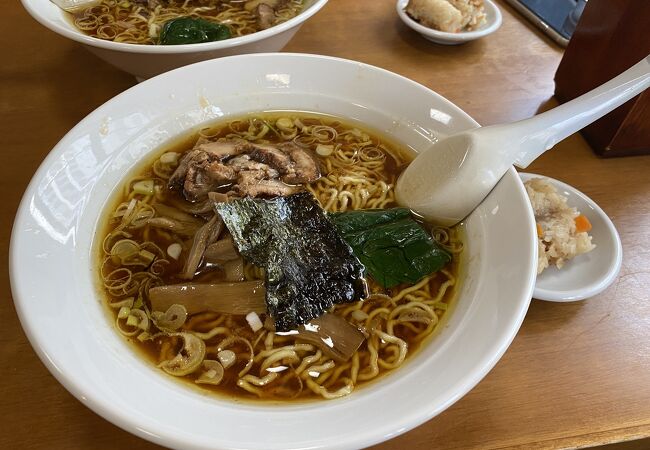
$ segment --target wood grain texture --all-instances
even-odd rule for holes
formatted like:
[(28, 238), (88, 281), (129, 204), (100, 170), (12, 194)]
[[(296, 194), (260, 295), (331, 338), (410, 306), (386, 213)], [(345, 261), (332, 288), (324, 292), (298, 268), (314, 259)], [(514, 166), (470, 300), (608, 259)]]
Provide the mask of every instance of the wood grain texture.
[[(643, 0), (591, 0), (586, 7), (555, 76), (555, 96), (562, 101), (568, 101), (602, 84), (643, 59), (650, 54), (650, 33), (645, 32), (650, 26), (650, 2)], [(582, 133), (596, 152), (604, 156), (616, 156), (650, 154), (650, 92), (645, 92), (622, 105), (584, 129)]]
[[(480, 384), (446, 412), (399, 437), (375, 447), (379, 449), (538, 449), (583, 447), (608, 444), (608, 450), (650, 448), (650, 429), (650, 175), (650, 157), (644, 156), (603, 160), (596, 157), (580, 136), (575, 134), (539, 159), (527, 171), (551, 176), (572, 184), (595, 200), (612, 218), (621, 235), (624, 251), (623, 269), (617, 281), (603, 293), (585, 302), (558, 304), (533, 301), (520, 331), (504, 357)], [(495, 35), (458, 47), (443, 47), (428, 42), (401, 24), (394, 10), (394, 0), (331, 0), (322, 11), (307, 22), (285, 50), (294, 52), (317, 53), (359, 60), (391, 70), (425, 85), (459, 105), (483, 125), (524, 118), (552, 105), (553, 77), (562, 55), (561, 50), (500, 2), (504, 23)], [(57, 141), (88, 112), (134, 84), (134, 80), (92, 56), (78, 45), (60, 38), (33, 21), (17, 2), (8, 2), (3, 9), (4, 32), (0, 34), (0, 44), (6, 54), (0, 72), (0, 150), (2, 157), (0, 187), (5, 199), (0, 204), (0, 251), (7, 262), (11, 226), (20, 198), (34, 171)], [(0, 360), (1, 427), (0, 449), (150, 449), (161, 448), (124, 432), (98, 416), (69, 394), (44, 367), (30, 346), (20, 326), (12, 302), (7, 270), (0, 272)]]

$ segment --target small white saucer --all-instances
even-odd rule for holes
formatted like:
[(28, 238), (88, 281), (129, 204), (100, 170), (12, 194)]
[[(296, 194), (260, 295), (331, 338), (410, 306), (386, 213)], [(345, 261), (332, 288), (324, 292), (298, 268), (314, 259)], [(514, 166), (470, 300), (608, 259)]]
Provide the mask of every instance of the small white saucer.
[(484, 0), (484, 4), (486, 16), (486, 23), (478, 29), (473, 31), (462, 31), (458, 33), (443, 32), (422, 25), (410, 17), (405, 10), (409, 0), (398, 0), (396, 6), (397, 12), (402, 21), (408, 26), (419, 33), (425, 38), (438, 44), (451, 45), (457, 45), (486, 36), (494, 32), (501, 26), (502, 20), (502, 16), (498, 7), (490, 0)]
[(592, 229), (589, 233), (596, 248), (588, 253), (577, 256), (565, 264), (561, 270), (552, 265), (544, 270), (537, 278), (533, 297), (542, 300), (560, 302), (567, 302), (581, 300), (591, 297), (603, 291), (617, 278), (622, 262), (622, 246), (617, 230), (605, 212), (592, 200), (584, 194), (567, 184), (545, 176), (527, 173), (519, 173), (520, 177), (524, 182), (532, 178), (544, 178), (554, 185), (560, 194), (567, 197), (567, 204), (586, 216), (592, 224)]

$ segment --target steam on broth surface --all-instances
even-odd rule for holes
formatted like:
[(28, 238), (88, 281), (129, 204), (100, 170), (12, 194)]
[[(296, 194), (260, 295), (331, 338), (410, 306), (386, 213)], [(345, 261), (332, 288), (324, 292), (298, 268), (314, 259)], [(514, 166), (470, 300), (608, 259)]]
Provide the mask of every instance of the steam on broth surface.
[(83, 8), (70, 14), (74, 26), (91, 37), (117, 42), (137, 44), (181, 44), (207, 42), (248, 35), (285, 22), (299, 14), (303, 9), (303, 0), (100, 0), (98, 4)]
[[(250, 399), (279, 400), (340, 397), (400, 366), (433, 332), (455, 296), (462, 245), (460, 228), (439, 228), (415, 222), (408, 211), (397, 209), (392, 186), (411, 158), (409, 153), (377, 135), (334, 117), (302, 112), (278, 112), (245, 117), (210, 127), (178, 142), (125, 181), (119, 200), (105, 214), (105, 231), (99, 244), (101, 282), (118, 330), (146, 352), (151, 361), (166, 372), (215, 392)], [(249, 255), (225, 210), (280, 203), (282, 214), (306, 203), (315, 205), (322, 225), (336, 231), (365, 266), (366, 285), (355, 291), (353, 301), (329, 303), (324, 312), (291, 329), (269, 314), (264, 293), (276, 282), (241, 256)], [(412, 277), (413, 282), (390, 282), (380, 276), (382, 255), (359, 255), (358, 236), (358, 220), (377, 220), (381, 220), (370, 227), (372, 236), (385, 227), (388, 239), (407, 228), (419, 236), (414, 245), (422, 245), (421, 233), (447, 256), (440, 271)], [(300, 246), (289, 239), (286, 254)], [(387, 254), (397, 262), (400, 252)], [(316, 248), (317, 234), (311, 237)]]

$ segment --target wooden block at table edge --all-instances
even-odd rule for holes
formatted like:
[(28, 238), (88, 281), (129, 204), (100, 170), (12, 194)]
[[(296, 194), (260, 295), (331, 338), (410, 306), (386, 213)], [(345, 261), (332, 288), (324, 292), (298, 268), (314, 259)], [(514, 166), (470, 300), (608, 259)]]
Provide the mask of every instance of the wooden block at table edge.
[[(650, 0), (619, 0), (615, 3), (608, 0), (590, 0), (585, 9), (565, 52), (555, 76), (556, 87), (555, 94), (560, 102), (566, 102), (606, 82), (644, 58), (650, 53), (650, 35), (647, 31), (650, 27)], [(646, 91), (584, 129), (582, 133), (594, 150), (602, 156), (618, 156), (650, 154), (650, 92)]]

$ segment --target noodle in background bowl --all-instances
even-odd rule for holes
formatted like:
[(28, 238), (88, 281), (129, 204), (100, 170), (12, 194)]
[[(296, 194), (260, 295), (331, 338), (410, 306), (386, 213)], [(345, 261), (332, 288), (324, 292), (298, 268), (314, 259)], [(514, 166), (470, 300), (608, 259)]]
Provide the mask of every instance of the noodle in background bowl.
[(536, 275), (535, 221), (522, 183), (512, 167), (478, 209), (466, 220), (466, 237), (460, 290), (456, 303), (431, 340), (399, 369), (340, 400), (277, 404), (238, 402), (205, 394), (173, 379), (139, 356), (114, 327), (96, 290), (96, 263), (92, 257), (93, 240), (105, 203), (121, 184), (125, 174), (171, 138), (203, 124), (264, 110), (300, 110), (327, 113), (359, 122), (415, 149), (427, 149), (437, 138), (478, 125), (467, 114), (429, 89), (393, 73), (360, 63), (322, 56), (290, 54), (240, 55), (204, 62), (166, 73), (134, 87), (98, 108), (68, 133), (46, 158), (28, 187), (15, 220), (10, 251), (10, 271), (13, 296), (24, 329), (38, 355), (55, 377), (85, 405), (123, 429), (159, 444), (177, 448), (245, 448), (249, 449), (358, 448), (371, 445), (401, 434), (442, 412), (476, 385), (501, 357), (517, 332), (529, 305)]
[(265, 30), (239, 37), (208, 43), (178, 45), (147, 45), (120, 43), (90, 37), (76, 28), (69, 19), (64, 11), (49, 0), (22, 0), (23, 6), (39, 23), (60, 35), (84, 45), (89, 51), (114, 66), (135, 76), (140, 81), (170, 70), (197, 62), (232, 55), (280, 51), (294, 35), (303, 23), (325, 6), (328, 0), (305, 0), (303, 11), (294, 18)]

